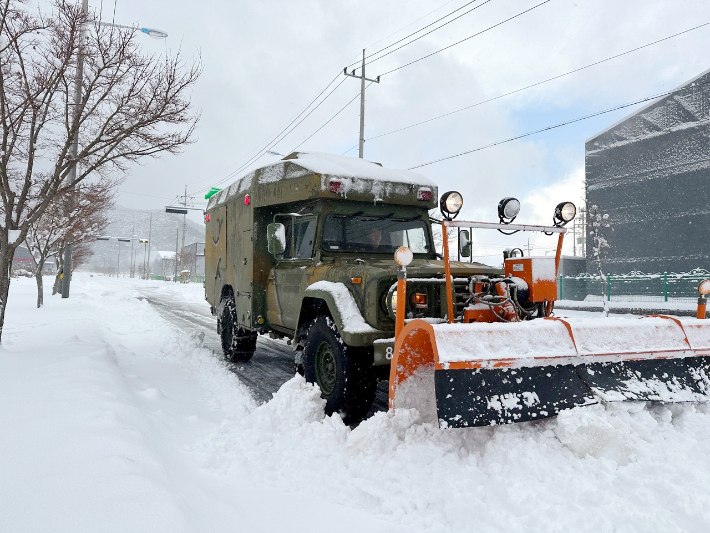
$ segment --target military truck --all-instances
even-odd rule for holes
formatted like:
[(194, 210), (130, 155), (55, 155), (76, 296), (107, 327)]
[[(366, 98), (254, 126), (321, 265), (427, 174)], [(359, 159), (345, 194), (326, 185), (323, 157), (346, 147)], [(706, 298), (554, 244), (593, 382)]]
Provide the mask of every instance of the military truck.
[[(375, 396), (377, 380), (388, 378), (395, 326), (397, 266), (392, 255), (400, 246), (409, 246), (415, 258), (408, 268), (407, 317), (440, 319), (446, 316), (444, 265), (435, 249), (429, 210), (437, 206), (438, 192), (435, 184), (415, 172), (385, 169), (377, 163), (336, 155), (296, 152), (246, 175), (210, 198), (206, 213), (205, 282), (206, 298), (218, 320), (217, 327), (226, 359), (247, 362), (255, 352), (258, 334), (290, 339), (294, 347), (296, 369), (320, 387), (328, 413), (340, 412), (346, 420), (356, 420), (368, 413)], [(497, 270), (477, 262), (451, 262), (455, 293), (471, 276), (498, 274)], [(455, 295), (458, 307), (466, 303)]]

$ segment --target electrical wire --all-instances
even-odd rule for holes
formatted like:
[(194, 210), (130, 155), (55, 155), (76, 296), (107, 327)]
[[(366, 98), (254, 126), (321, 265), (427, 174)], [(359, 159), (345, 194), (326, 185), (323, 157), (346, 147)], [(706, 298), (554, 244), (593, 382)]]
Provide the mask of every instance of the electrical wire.
[(404, 68), (411, 65), (437, 54), (449, 49), (504, 24), (521, 16), (551, 1), (552, 0), (544, 0), (544, 1), (534, 6), (489, 27), (465, 38), (445, 47), (435, 51), (420, 58), (400, 66), (379, 75), (381, 77)]
[(443, 118), (490, 102), (524, 91), (587, 69), (629, 54), (662, 42), (682, 35), (701, 28), (710, 25), (710, 21), (674, 34), (626, 51), (569, 71), (546, 79), (502, 94), (447, 113), (387, 132), (366, 139), (367, 141), (390, 135), (396, 133)]
[[(291, 150), (291, 152), (295, 151), (302, 145), (311, 138), (322, 129), (335, 118), (350, 105), (360, 96), (359, 91), (351, 100), (322, 125), (314, 132), (297, 146)], [(365, 88), (366, 91), (374, 82), (370, 82)]]
[(340, 83), (338, 83), (332, 91), (331, 91), (297, 123), (289, 130), (282, 134), (278, 140), (273, 141), (268, 147), (253, 157), (234, 171), (214, 184), (214, 185), (218, 185), (231, 178), (236, 175), (251, 164), (257, 160), (267, 152), (273, 148), (282, 140), (287, 136), (306, 119), (334, 92), (342, 85), (347, 78), (343, 78)]
[[(688, 90), (690, 87), (682, 87), (682, 88), (654, 95), (616, 106), (580, 117), (542, 128), (512, 137), (484, 145), (468, 150), (411, 167), (406, 170), (411, 170), (419, 168), (455, 158), (475, 152), (517, 140), (547, 131), (555, 129), (622, 109), (670, 95), (683, 90)], [(691, 88), (696, 88), (699, 86), (706, 85), (710, 82), (699, 83), (695, 84)]]
[[(274, 141), (280, 137), (290, 127), (326, 92), (341, 75), (340, 70), (337, 75), (328, 83), (324, 89), (319, 92), (317, 96), (310, 101), (286, 126), (280, 128), (276, 134), (270, 137), (270, 140), (265, 143), (260, 143), (255, 154), (253, 148), (247, 154), (254, 154), (250, 156), (248, 161), (229, 173), (228, 176), (220, 180), (217, 184), (221, 183), (230, 178), (264, 154), (268, 150), (273, 147)], [(211, 186), (197, 190), (190, 194), (196, 194), (208, 190)], [(335, 90), (334, 88), (311, 112), (311, 113), (325, 101), (325, 99)], [(211, 181), (212, 177), (200, 181), (203, 182), (209, 180)], [(297, 123), (291, 131), (298, 125)]]
[(377, 41), (372, 43), (366, 47), (366, 49), (376, 45), (387, 39), (392, 36), (406, 29), (427, 17), (433, 13), (456, 1), (457, 0), (450, 0), (444, 4), (420, 17), (412, 22), (382, 38)]
[[(435, 24), (470, 5), (478, 1), (479, 0), (471, 0), (462, 6), (431, 23), (417, 30), (387, 46), (365, 57), (366, 60), (396, 45), (414, 35)], [(450, 20), (438, 27), (418, 37), (396, 49), (373, 60), (370, 63), (378, 60), (434, 32), (444, 27), (450, 23), (462, 17), (492, 0), (487, 0), (480, 5)], [(356, 61), (347, 66), (349, 67), (357, 64), (359, 62)]]
[(478, 9), (491, 1), (492, 0), (485, 0), (485, 1), (462, 14), (450, 20), (438, 27), (414, 39), (376, 58), (371, 60), (370, 63), (373, 63), (391, 54), (396, 52), (409, 45), (419, 40), (444, 27), (450, 23)]

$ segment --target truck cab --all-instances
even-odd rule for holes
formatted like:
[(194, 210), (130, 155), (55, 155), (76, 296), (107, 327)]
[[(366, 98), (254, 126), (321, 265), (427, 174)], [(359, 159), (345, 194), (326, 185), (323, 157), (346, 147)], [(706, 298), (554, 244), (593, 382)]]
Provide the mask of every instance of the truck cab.
[[(378, 378), (387, 376), (389, 361), (387, 347), (392, 345), (396, 303), (394, 296), (398, 269), (393, 254), (401, 245), (412, 249), (414, 259), (407, 271), (411, 279), (405, 304), (408, 316), (436, 320), (446, 317), (444, 266), (436, 251), (429, 211), (437, 205), (437, 186), (421, 175), (411, 172), (385, 169), (376, 163), (330, 154), (293, 153), (280, 161), (248, 174), (211, 198), (206, 215), (206, 298), (218, 320), (218, 329), (226, 358), (245, 362), (253, 356), (259, 333), (293, 340), (296, 367), (308, 380), (319, 385), (328, 412), (340, 412), (347, 420), (357, 420), (370, 410)], [(453, 278), (466, 281), (472, 275), (498, 273), (483, 264), (451, 262)]]

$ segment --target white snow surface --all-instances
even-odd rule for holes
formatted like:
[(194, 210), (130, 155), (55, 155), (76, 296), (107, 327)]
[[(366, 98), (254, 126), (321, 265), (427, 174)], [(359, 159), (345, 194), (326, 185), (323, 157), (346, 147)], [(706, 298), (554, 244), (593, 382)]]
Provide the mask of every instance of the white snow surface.
[(693, 349), (710, 349), (710, 322), (698, 324), (696, 320), (684, 320), (690, 325), (685, 333), (673, 320), (650, 317), (636, 317), (632, 319), (624, 317), (607, 317), (601, 318), (569, 319), (575, 345), (563, 323), (552, 320), (536, 320), (519, 323), (500, 323), (438, 324), (433, 326), (440, 362), (445, 363), (478, 360), (514, 359), (525, 362), (533, 358), (540, 358), (631, 353), (664, 350), (687, 350), (686, 334)]
[(380, 331), (368, 324), (364, 319), (350, 291), (343, 283), (339, 282), (320, 281), (308, 286), (306, 290), (320, 290), (328, 292), (332, 294), (336, 306), (342, 318), (344, 330), (350, 333), (376, 333)]
[(324, 417), (318, 390), (296, 377), (286, 383), (267, 404), (258, 406), (220, 358), (163, 320), (147, 301), (138, 299), (137, 283), (144, 283), (188, 301), (203, 297), (199, 286), (75, 275), (70, 300), (47, 296), (44, 308), (35, 309), (34, 279), (12, 280), (0, 363), (0, 532), (194, 532), (198, 531), (301, 532), (339, 531), (426, 532), (650, 532), (701, 532), (710, 528), (710, 406), (692, 403), (667, 405), (632, 402), (591, 406), (564, 411), (555, 419), (500, 427), (440, 430), (412, 408), (379, 413), (352, 430), (336, 416)]
[(420, 185), (424, 187), (436, 188), (436, 184), (427, 178), (418, 173), (406, 170), (388, 169), (377, 164), (363, 159), (327, 153), (307, 152), (299, 152), (296, 160), (288, 160), (317, 174), (386, 181)]

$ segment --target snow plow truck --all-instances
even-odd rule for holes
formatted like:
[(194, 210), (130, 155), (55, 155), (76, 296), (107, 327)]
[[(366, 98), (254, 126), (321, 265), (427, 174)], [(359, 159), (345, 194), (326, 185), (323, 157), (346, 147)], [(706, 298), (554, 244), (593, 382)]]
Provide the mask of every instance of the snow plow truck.
[[(701, 284), (697, 320), (658, 316), (632, 320), (597, 319), (570, 322), (553, 316), (558, 270), (566, 224), (575, 217), (576, 207), (565, 201), (556, 207), (552, 226), (514, 224), (521, 204), (514, 198), (504, 198), (498, 206), (499, 223), (455, 221), (464, 201), (456, 190), (438, 196), (437, 185), (415, 172), (385, 169), (377, 163), (337, 155), (296, 152), (252, 172), (211, 197), (206, 211), (206, 297), (216, 318), (223, 351), (228, 360), (246, 362), (254, 355), (258, 334), (289, 339), (294, 348), (296, 370), (319, 387), (328, 413), (340, 413), (348, 423), (361, 419), (371, 408), (379, 379), (389, 380), (389, 408), (414, 406), (436, 419), (441, 427), (467, 427), (531, 421), (556, 415), (560, 410), (601, 401), (646, 400), (670, 402), (707, 400), (710, 393), (710, 326), (705, 319), (705, 296), (710, 290), (710, 280)], [(541, 232), (558, 239), (555, 257), (524, 257), (522, 250), (503, 251), (503, 269), (472, 261), (471, 232), (484, 230), (506, 232)], [(442, 255), (435, 249), (433, 226), (441, 226)], [(457, 261), (450, 260), (451, 235), (457, 243)], [(441, 220), (429, 213), (439, 207)]]

